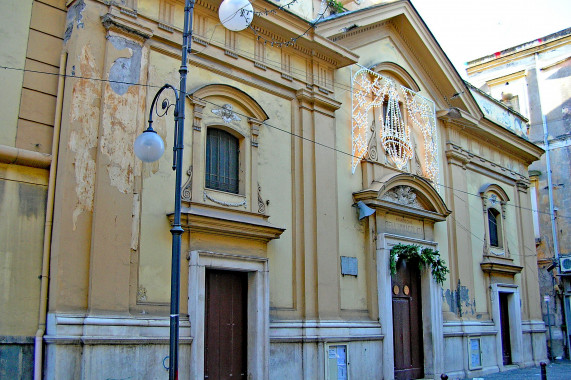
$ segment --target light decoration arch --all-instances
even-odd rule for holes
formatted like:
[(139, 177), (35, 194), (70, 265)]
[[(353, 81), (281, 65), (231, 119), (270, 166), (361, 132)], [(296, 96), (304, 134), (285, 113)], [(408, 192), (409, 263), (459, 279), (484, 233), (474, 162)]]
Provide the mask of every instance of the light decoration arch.
[[(370, 111), (374, 108), (381, 107), (386, 102), (386, 111), (379, 116), (381, 144), (389, 157), (400, 171), (404, 168), (413, 155), (410, 130), (411, 126), (420, 130), (423, 136), (425, 153), (423, 171), (425, 176), (435, 185), (438, 181), (439, 172), (438, 165), (438, 150), (435, 105), (433, 101), (422, 96), (417, 92), (399, 84), (394, 80), (369, 69), (361, 68), (352, 76), (352, 174), (369, 151), (370, 142), (372, 135), (369, 119)], [(409, 119), (404, 118), (400, 110), (401, 98)]]

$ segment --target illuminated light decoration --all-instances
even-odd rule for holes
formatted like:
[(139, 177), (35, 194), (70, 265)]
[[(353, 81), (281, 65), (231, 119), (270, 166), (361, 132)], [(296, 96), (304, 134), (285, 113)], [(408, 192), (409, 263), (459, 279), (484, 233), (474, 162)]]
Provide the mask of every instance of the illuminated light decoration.
[(414, 126), (418, 127), (421, 131), (424, 139), (425, 163), (424, 171), (426, 176), (435, 184), (439, 182), (438, 154), (437, 131), (436, 125), (435, 106), (434, 102), (403, 86), (401, 86), (409, 116)]
[(352, 173), (354, 173), (358, 164), (368, 151), (368, 147), (370, 138), (370, 131), (368, 119), (369, 111), (374, 107), (382, 107), (386, 95), (387, 95), (391, 80), (379, 75), (371, 75), (372, 72), (366, 69), (361, 69), (352, 77)]
[(413, 156), (412, 145), (410, 137), (410, 128), (405, 122), (400, 109), (400, 99), (395, 82), (390, 79), (388, 91), (388, 100), (384, 117), (381, 129), (381, 140), (383, 148), (398, 169), (402, 170)]
[(438, 145), (435, 109), (434, 102), (403, 86), (399, 86), (391, 79), (364, 68), (356, 72), (352, 79), (352, 172), (354, 173), (361, 160), (368, 155), (369, 159), (375, 158), (369, 151), (374, 148), (371, 143), (374, 138), (374, 128), (370, 127), (369, 116), (371, 109), (376, 108), (384, 109), (379, 118), (381, 123), (380, 132), (381, 143), (390, 160), (401, 170), (406, 166), (408, 162), (413, 156), (412, 142), (410, 136), (410, 125), (406, 125), (400, 106), (401, 93), (406, 108), (408, 119), (412, 121), (412, 127), (417, 128), (422, 132), (425, 153), (424, 164), (422, 168), (424, 176), (431, 180), (433, 184), (438, 183)]

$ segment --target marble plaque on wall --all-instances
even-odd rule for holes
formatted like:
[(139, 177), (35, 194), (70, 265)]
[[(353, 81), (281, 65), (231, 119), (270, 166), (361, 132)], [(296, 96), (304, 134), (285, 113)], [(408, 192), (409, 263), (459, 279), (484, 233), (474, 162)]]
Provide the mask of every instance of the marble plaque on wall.
[(424, 239), (424, 226), (422, 221), (415, 219), (391, 214), (387, 214), (385, 218), (385, 232), (406, 236), (422, 239)]

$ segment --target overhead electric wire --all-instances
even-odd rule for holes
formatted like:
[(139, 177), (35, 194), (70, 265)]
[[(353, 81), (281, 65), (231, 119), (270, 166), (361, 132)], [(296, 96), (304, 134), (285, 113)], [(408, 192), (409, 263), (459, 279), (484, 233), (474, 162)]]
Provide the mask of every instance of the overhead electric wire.
[[(104, 82), (139, 86), (149, 88), (161, 88), (162, 86), (134, 82), (120, 81), (105, 79), (80, 76), (74, 75), (45, 72), (21, 68), (17, 68), (1, 65), (0, 69), (12, 70), (25, 72), (29, 72), (37, 74), (42, 74), (60, 76), (68, 78), (88, 80), (92, 80), (100, 82)], [(277, 130), (303, 140), (334, 151), (352, 158), (360, 158), (349, 153), (335, 147), (330, 146), (279, 127), (277, 127), (266, 122), (261, 124), (276, 130)], [(439, 183), (434, 184), (451, 190), (480, 198), (480, 194), (476, 194)], [(535, 212), (542, 214), (553, 216), (551, 213), (524, 207), (513, 204), (507, 203), (510, 207), (518, 208)], [(223, 107), (220, 105), (202, 98), (201, 100), (217, 107)], [(557, 214), (557, 218), (566, 218), (571, 219), (571, 216)], [(240, 115), (247, 118), (249, 116), (233, 110), (235, 114)]]

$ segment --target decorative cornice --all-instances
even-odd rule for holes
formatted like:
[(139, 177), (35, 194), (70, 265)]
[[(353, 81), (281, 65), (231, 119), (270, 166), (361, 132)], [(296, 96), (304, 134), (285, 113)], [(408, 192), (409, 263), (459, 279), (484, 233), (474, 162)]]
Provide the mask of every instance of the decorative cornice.
[(465, 154), (464, 152), (456, 150), (446, 150), (445, 153), (448, 163), (449, 164), (456, 165), (461, 167), (465, 170), (467, 167), (467, 165), (470, 161), (470, 156)]
[(111, 13), (107, 13), (101, 16), (101, 21), (106, 30), (112, 30), (128, 34), (136, 37), (143, 41), (147, 40), (153, 36), (153, 32), (152, 30), (137, 23), (133, 21), (117, 15)]
[[(278, 239), (285, 230), (284, 228), (276, 227), (267, 221), (268, 216), (250, 212), (237, 210), (231, 210), (224, 208), (213, 206), (195, 204), (191, 204), (191, 206), (182, 208), (182, 218), (181, 223), (184, 228), (190, 229), (191, 232), (204, 232), (213, 234), (257, 240), (268, 242), (274, 239)], [(171, 224), (173, 220), (173, 214), (168, 215)]]
[(512, 276), (521, 272), (523, 267), (513, 264), (505, 262), (489, 261), (485, 261), (480, 263), (481, 270), (487, 273), (494, 274), (508, 275), (512, 275)]
[(310, 105), (318, 106), (332, 113), (326, 115), (334, 117), (333, 112), (337, 110), (341, 107), (341, 103), (334, 99), (324, 95), (318, 92), (310, 90), (306, 88), (303, 88), (297, 91), (296, 96), (300, 103), (306, 103)]
[(489, 160), (481, 156), (475, 154), (455, 144), (448, 142), (447, 145), (447, 149), (445, 152), (449, 164), (453, 164), (462, 166), (465, 168), (469, 167), (472, 169), (481, 168), (507, 178), (513, 181), (521, 181), (528, 184), (530, 180), (523, 175)]
[(346, 32), (342, 34), (336, 35), (330, 38), (331, 40), (335, 42), (361, 34), (366, 32), (386, 26), (389, 24), (388, 21), (383, 21), (364, 27), (353, 29), (351, 32)]

